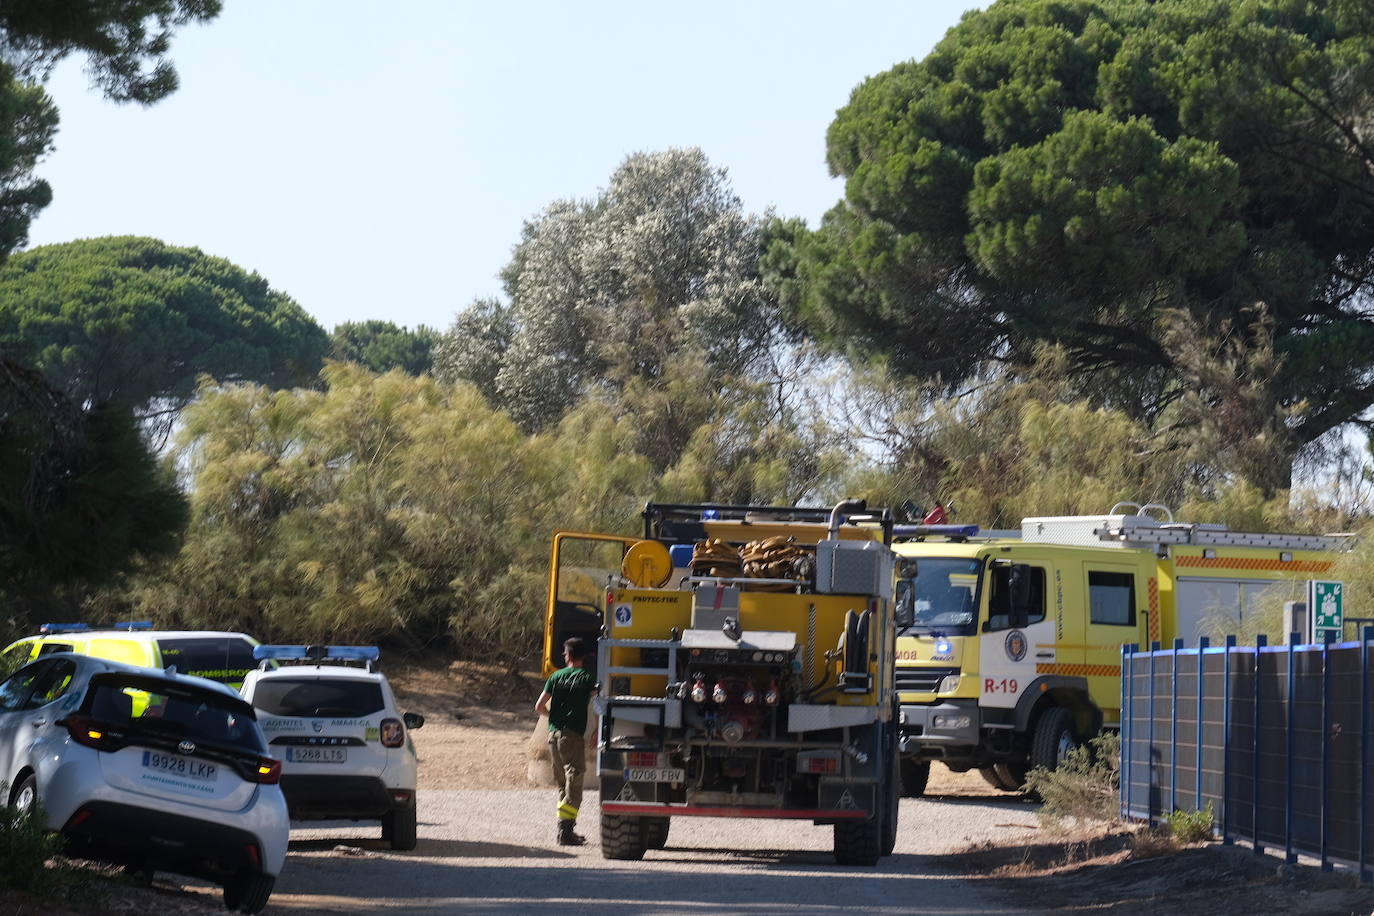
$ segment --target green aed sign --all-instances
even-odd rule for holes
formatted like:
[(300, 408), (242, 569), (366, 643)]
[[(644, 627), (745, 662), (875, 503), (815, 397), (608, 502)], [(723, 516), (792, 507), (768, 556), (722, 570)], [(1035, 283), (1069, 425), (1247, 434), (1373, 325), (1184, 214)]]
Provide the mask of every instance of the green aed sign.
[(1324, 631), (1334, 631), (1338, 640), (1343, 632), (1343, 582), (1310, 580), (1308, 584), (1308, 600), (1312, 613), (1313, 634), (1316, 641), (1322, 641)]

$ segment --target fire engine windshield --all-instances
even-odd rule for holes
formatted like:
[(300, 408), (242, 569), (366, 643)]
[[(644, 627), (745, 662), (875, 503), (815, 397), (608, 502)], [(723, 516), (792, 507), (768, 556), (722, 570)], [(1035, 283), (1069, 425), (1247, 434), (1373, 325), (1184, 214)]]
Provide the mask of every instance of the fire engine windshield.
[[(958, 558), (923, 557), (919, 559), (917, 576), (914, 581), (914, 632), (921, 633), (939, 631), (947, 635), (970, 635), (975, 633), (978, 586), (982, 564), (978, 559)], [(906, 583), (898, 583), (900, 589)]]

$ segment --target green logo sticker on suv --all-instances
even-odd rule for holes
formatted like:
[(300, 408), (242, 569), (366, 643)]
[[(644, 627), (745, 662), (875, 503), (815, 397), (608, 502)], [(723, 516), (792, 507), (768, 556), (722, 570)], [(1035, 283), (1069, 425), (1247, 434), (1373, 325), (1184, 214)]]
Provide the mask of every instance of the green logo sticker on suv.
[(369, 741), (376, 741), (380, 740), (380, 731), (379, 727), (368, 726), (365, 730), (365, 739)]

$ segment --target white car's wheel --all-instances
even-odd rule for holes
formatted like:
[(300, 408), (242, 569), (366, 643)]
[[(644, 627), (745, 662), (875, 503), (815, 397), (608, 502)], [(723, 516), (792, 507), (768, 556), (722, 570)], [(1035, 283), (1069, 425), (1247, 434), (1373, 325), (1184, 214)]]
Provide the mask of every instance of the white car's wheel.
[(19, 783), (11, 798), (11, 806), (22, 814), (27, 814), (33, 811), (38, 801), (36, 779), (33, 774), (29, 774)]
[(250, 913), (257, 913), (264, 909), (274, 888), (275, 880), (274, 876), (245, 871), (241, 871), (224, 882), (223, 897), (227, 909)]

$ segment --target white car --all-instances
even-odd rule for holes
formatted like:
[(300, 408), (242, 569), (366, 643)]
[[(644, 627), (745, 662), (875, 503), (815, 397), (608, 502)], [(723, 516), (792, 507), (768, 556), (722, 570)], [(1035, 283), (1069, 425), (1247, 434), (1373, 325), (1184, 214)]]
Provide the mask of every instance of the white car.
[(253, 651), (263, 666), (247, 675), (240, 693), (254, 706), (273, 755), (283, 759), (282, 788), (293, 820), (381, 820), (383, 838), (396, 850), (413, 850), (417, 843), (416, 791), (418, 760), (408, 731), (423, 726), (423, 716), (400, 712), (387, 679), (373, 667), (380, 655), (376, 647), (260, 646)]
[(252, 708), (228, 687), (210, 680), (165, 673), (80, 654), (56, 653), (26, 664), (0, 683), (0, 777), (9, 795), (0, 797), (22, 811), (40, 804), (49, 829), (62, 833), (72, 854), (125, 864), (139, 871), (163, 870), (206, 878), (222, 884), (227, 907), (255, 913), (265, 906), (285, 859), (289, 834), (288, 812), (280, 787), (281, 762), (270, 757)]

